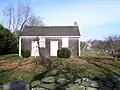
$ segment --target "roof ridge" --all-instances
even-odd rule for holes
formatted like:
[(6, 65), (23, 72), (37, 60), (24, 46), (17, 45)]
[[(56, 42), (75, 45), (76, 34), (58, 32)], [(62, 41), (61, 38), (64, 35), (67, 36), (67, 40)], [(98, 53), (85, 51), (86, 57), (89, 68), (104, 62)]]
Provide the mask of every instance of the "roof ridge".
[(75, 25), (71, 26), (24, 26), (27, 27), (79, 27), (77, 26), (73, 26)]

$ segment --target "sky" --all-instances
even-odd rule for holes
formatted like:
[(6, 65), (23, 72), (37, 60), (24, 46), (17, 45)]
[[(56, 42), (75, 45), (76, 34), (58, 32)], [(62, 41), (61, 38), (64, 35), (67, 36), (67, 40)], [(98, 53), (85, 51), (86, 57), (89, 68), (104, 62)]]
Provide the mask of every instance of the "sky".
[[(43, 18), (46, 25), (47, 26), (67, 26), (74, 25), (74, 22), (77, 22), (78, 25), (80, 30), (81, 36), (81, 40), (84, 41), (92, 39), (103, 39), (109, 35), (117, 34), (118, 36), (120, 33), (120, 0), (31, 0), (30, 3), (31, 6), (34, 14)], [(18, 0), (0, 0), (0, 12), (4, 7), (5, 9), (6, 5), (14, 3), (15, 5), (17, 1)]]

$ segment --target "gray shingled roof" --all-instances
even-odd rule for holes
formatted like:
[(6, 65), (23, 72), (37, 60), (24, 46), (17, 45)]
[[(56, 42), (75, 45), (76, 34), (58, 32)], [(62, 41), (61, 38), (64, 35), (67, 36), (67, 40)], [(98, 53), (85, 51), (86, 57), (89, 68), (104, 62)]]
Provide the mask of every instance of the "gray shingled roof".
[(41, 26), (43, 27), (39, 26), (25, 26), (25, 27), (21, 33), (21, 36), (36, 36), (34, 35), (43, 36), (80, 36), (80, 34), (78, 26)]

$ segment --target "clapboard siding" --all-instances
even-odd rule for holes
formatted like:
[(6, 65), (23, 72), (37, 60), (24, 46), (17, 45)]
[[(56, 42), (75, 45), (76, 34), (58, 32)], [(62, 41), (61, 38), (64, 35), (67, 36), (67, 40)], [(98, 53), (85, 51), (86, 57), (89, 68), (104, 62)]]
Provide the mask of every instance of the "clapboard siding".
[[(54, 38), (56, 37), (52, 38), (54, 37), (49, 37), (45, 38), (46, 40), (45, 39), (46, 47), (45, 48), (41, 48), (40, 50), (43, 55), (46, 56), (50, 56), (50, 41), (58, 41), (58, 49), (61, 49), (62, 47), (62, 38), (58, 37)], [(78, 38), (69, 38), (69, 42), (68, 40), (69, 44), (69, 47), (68, 47), (71, 51), (72, 52), (72, 56), (74, 56), (78, 55), (78, 49), (79, 51), (78, 47), (79, 49), (78, 42)], [(33, 39), (22, 39), (22, 49), (27, 49), (31, 51), (31, 46), (32, 42), (31, 44), (32, 40)]]

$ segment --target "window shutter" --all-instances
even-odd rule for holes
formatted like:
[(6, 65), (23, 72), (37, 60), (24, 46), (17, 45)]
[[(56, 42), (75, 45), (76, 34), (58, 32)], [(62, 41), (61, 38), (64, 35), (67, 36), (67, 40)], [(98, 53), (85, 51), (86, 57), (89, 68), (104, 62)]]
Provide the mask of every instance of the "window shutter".
[(45, 37), (40, 37), (39, 44), (40, 44), (40, 48), (45, 48), (46, 46)]
[(68, 48), (69, 38), (67, 37), (63, 37), (62, 40), (62, 46), (63, 48), (66, 47)]

